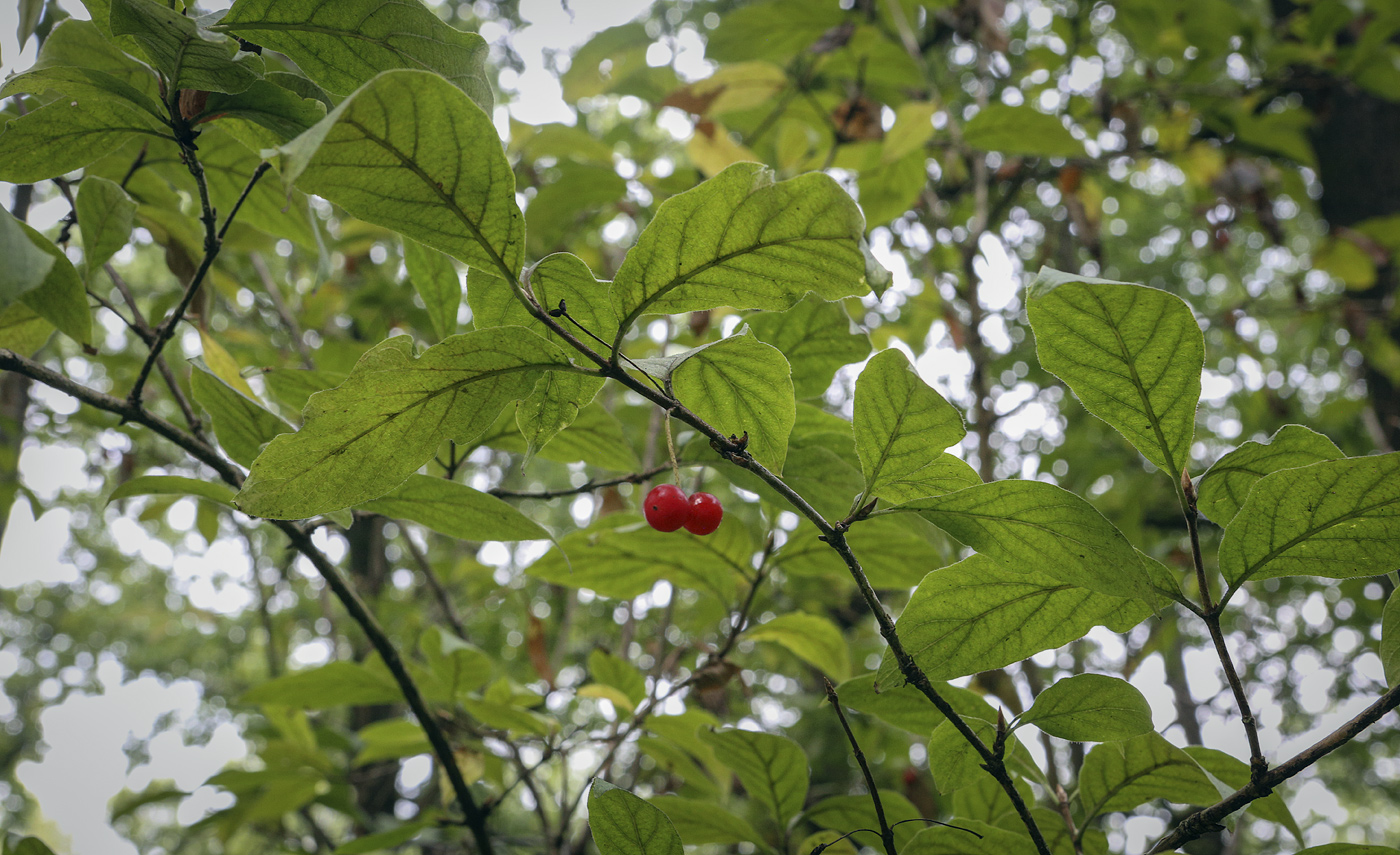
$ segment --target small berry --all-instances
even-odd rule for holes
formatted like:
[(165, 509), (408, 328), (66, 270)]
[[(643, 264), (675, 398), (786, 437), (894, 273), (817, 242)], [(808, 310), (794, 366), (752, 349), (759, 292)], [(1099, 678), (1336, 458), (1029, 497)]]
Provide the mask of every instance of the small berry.
[(715, 496), (700, 491), (689, 498), (689, 515), (683, 526), (691, 533), (698, 535), (707, 535), (715, 531), (719, 526), (723, 516), (723, 511), (721, 503)]
[(670, 484), (663, 484), (655, 487), (648, 493), (644, 501), (644, 512), (647, 522), (655, 529), (665, 532), (672, 532), (686, 524), (690, 511), (684, 492), (677, 486)]

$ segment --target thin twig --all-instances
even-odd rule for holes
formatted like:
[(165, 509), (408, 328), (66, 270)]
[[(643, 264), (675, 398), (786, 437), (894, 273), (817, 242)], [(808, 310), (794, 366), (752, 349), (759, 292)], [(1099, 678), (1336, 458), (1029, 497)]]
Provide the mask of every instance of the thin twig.
[[(103, 305), (115, 314), (151, 348), (157, 337), (137, 305), (134, 295), (125, 281), (110, 263), (104, 264), (103, 268), (131, 310), (132, 316), (129, 321), (106, 301), (102, 300)], [(188, 427), (197, 436), (203, 436), (203, 423), (196, 413), (174, 374), (163, 356), (156, 360), (156, 366), (182, 413)]]
[(298, 323), (289, 311), (277, 285), (260, 253), (252, 252), (249, 256), (252, 265), (269, 297), (269, 299), (288, 333), (301, 358), (303, 366), (308, 369), (314, 368), (314, 362), (309, 348), (303, 338), (303, 333)]
[[(295, 522), (283, 520), (266, 520), (286, 534), (294, 547), (312, 563), (342, 605), (366, 635), (390, 672), (429, 740), (435, 755), (447, 774), (464, 815), (464, 823), (473, 834), (479, 853), (490, 855), (495, 850), (485, 825), (486, 815), (476, 803), (437, 719), (432, 715), (396, 648), (363, 601), (344, 579), (339, 570), (313, 543), (310, 534)], [(0, 349), (0, 369), (16, 372), (76, 398), (82, 403), (118, 416), (125, 422), (139, 424), (170, 441), (215, 471), (224, 482), (234, 487), (242, 486), (243, 473), (204, 440), (182, 430), (136, 403), (91, 389), (41, 364), (6, 349)]]
[(1247, 696), (1228, 649), (1221, 626), (1220, 609), (1213, 603), (1203, 561), (1198, 529), (1197, 493), (1188, 472), (1183, 469), (1180, 482), (1185, 506), (1183, 510), (1189, 531), (1194, 565), (1202, 603), (1204, 620), (1241, 714), (1241, 719), (1250, 749), (1251, 780), (1258, 780), (1269, 768), (1263, 754), (1258, 735), (1257, 723), (1248, 701)]
[(529, 498), (545, 500), (576, 495), (622, 484), (635, 484), (643, 482), (671, 468), (669, 463), (657, 466), (653, 466), (638, 472), (610, 479), (597, 480), (592, 479), (577, 487), (557, 490), (535, 491), (517, 491), (498, 488), (485, 491), (491, 495), (500, 498)]
[(865, 779), (868, 791), (872, 800), (879, 827), (879, 833), (887, 855), (898, 855), (892, 827), (888, 824), (877, 786), (865, 756), (855, 736), (850, 727), (843, 710), (835, 687), (829, 679), (824, 678), (824, 685), (826, 694), (837, 715), (843, 730), (852, 748), (853, 754)]
[(421, 550), (408, 533), (406, 525), (401, 521), (397, 521), (401, 537), (430, 587), (442, 610), (446, 619), (456, 635), (463, 640), (468, 640), (464, 624), (454, 605), (448, 592), (434, 570), (426, 554)]

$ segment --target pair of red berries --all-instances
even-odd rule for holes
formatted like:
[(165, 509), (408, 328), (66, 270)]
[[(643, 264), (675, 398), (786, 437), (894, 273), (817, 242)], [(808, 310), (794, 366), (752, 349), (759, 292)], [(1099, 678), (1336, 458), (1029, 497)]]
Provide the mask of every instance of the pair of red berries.
[(647, 522), (655, 529), (665, 532), (671, 532), (683, 527), (692, 534), (707, 535), (715, 531), (722, 520), (723, 510), (719, 500), (711, 494), (700, 492), (688, 498), (680, 488), (671, 484), (663, 484), (655, 487), (648, 493), (644, 501), (644, 512)]

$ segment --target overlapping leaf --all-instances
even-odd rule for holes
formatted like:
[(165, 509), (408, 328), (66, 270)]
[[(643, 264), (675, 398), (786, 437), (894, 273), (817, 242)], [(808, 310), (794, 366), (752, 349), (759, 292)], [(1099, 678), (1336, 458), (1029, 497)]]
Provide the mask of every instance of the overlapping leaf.
[(669, 818), (686, 845), (750, 843), (762, 843), (764, 837), (741, 817), (725, 809), (714, 801), (686, 798), (676, 795), (663, 795), (652, 798), (651, 803), (662, 810)]
[(701, 185), (664, 202), (618, 270), (611, 294), (621, 325), (619, 336), (643, 313), (674, 313), (728, 306), (776, 310), (786, 309), (810, 290), (829, 300), (883, 288), (888, 275), (869, 255), (863, 240), (864, 220), (854, 201), (828, 176), (814, 172), (775, 184), (771, 170), (756, 163), (737, 163)]
[(270, 442), (276, 435), (292, 430), (291, 426), (241, 391), (233, 388), (217, 376), (200, 360), (192, 360), (191, 387), (194, 398), (210, 415), (215, 436), (223, 448), (234, 461), (246, 466), (251, 465), (265, 443)]
[(503, 276), (515, 276), (520, 271), (523, 249), (523, 219), (514, 197), (514, 179), (490, 117), (459, 89), (434, 73), (397, 69), (379, 74), (348, 97), (315, 126), (280, 149), (279, 162), (284, 181), (339, 204), (356, 217), (386, 227), (465, 262)]
[(682, 855), (684, 847), (680, 836), (663, 811), (634, 795), (596, 778), (592, 782), (588, 801), (590, 830), (600, 855)]
[(719, 731), (701, 732), (701, 739), (713, 749), (717, 760), (734, 771), (750, 797), (760, 804), (779, 825), (783, 826), (801, 810), (806, 798), (809, 782), (808, 761), (800, 745), (788, 738), (775, 734), (733, 729)]
[(397, 0), (387, 3), (376, 0), (338, 0), (332, 4), (315, 0), (238, 0), (216, 28), (288, 55), (308, 76), (330, 92), (343, 96), (387, 69), (413, 69), (434, 72), (462, 90), (486, 110), (492, 109), (493, 97), (485, 63), (489, 46), (479, 34), (462, 32), (449, 26), (417, 0)]
[[(1244, 787), (1249, 783), (1251, 775), (1250, 767), (1247, 763), (1219, 750), (1198, 746), (1188, 745), (1182, 749), (1209, 774), (1227, 786), (1237, 789)], [(1260, 818), (1283, 825), (1300, 845), (1304, 842), (1302, 831), (1290, 811), (1280, 792), (1276, 790), (1268, 795), (1250, 802), (1245, 810)]]
[(94, 175), (85, 177), (79, 189), (75, 206), (83, 238), (84, 257), (88, 278), (129, 241), (133, 225), (137, 203), (115, 182)]
[(466, 443), (487, 429), (505, 404), (528, 395), (545, 369), (567, 370), (569, 361), (559, 348), (526, 330), (499, 328), (452, 337), (413, 358), (411, 340), (405, 336), (387, 340), (362, 357), (344, 384), (311, 397), (304, 412), (304, 425), (298, 433), (279, 435), (258, 458), (237, 500), (239, 507), (249, 514), (273, 518), (300, 518), (358, 504), (391, 491), (432, 456), (443, 439)]
[(201, 28), (196, 20), (151, 0), (112, 0), (110, 22), (113, 35), (129, 35), (141, 45), (150, 61), (162, 72), (172, 89), (187, 89), (229, 93), (242, 92), (260, 78), (264, 68), (260, 57), (249, 53), (235, 59), (232, 41)]
[(1204, 358), (1204, 340), (1189, 307), (1178, 297), (1161, 290), (1125, 283), (1076, 276), (1045, 268), (1032, 286), (1028, 309), (1042, 366), (1068, 384), (1088, 410), (1118, 430), (1148, 459), (1176, 479), (1188, 463)]
[[(877, 516), (852, 527), (847, 534), (847, 543), (859, 558), (869, 580), (876, 588), (907, 588), (917, 584), (928, 573), (946, 564), (949, 559), (931, 538), (944, 539), (926, 523), (911, 524), (907, 517)], [(779, 560), (785, 572), (797, 576), (823, 575), (838, 580), (850, 579), (849, 570), (839, 554), (818, 538), (818, 531), (812, 526), (802, 525), (791, 537), (779, 553)]]
[(961, 414), (921, 379), (902, 351), (890, 349), (873, 356), (857, 380), (853, 420), (856, 443), (866, 481), (866, 496), (876, 496), (896, 504), (969, 486), (965, 468), (946, 462), (941, 451), (959, 442), (966, 433)]
[(809, 294), (787, 311), (779, 313), (758, 313), (749, 317), (748, 321), (753, 331), (760, 339), (782, 351), (791, 365), (795, 395), (800, 399), (821, 396), (830, 385), (835, 371), (846, 364), (861, 361), (870, 351), (869, 338), (862, 332), (852, 332), (850, 318), (840, 303), (826, 301)]
[(195, 496), (228, 505), (234, 494), (234, 490), (222, 482), (202, 480), (177, 476), (167, 476), (151, 475), (132, 478), (117, 486), (108, 497), (108, 503), (135, 496), (156, 495)]
[(307, 709), (321, 709), (339, 706), (393, 703), (402, 700), (402, 694), (396, 684), (361, 664), (350, 662), (332, 662), (326, 665), (286, 674), (255, 687), (242, 697), (245, 703), (274, 704)]
[(548, 532), (511, 505), (495, 497), (449, 480), (415, 473), (387, 494), (361, 505), (361, 509), (389, 517), (405, 519), (419, 523), (442, 534), (467, 541), (517, 541), (549, 538)]
[(1336, 579), (1375, 575), (1393, 571), (1400, 562), (1400, 451), (1382, 455), (1327, 461), (1300, 468), (1280, 470), (1264, 477), (1253, 486), (1244, 505), (1226, 529), (1219, 552), (1220, 569), (1234, 589), (1251, 580), (1293, 575), (1311, 575)]
[(1107, 812), (1130, 810), (1158, 798), (1181, 804), (1208, 805), (1218, 800), (1220, 794), (1204, 772), (1191, 757), (1156, 733), (1150, 733), (1122, 742), (1097, 745), (1086, 757), (1080, 774), (1080, 797), (1086, 821)]
[(457, 317), (463, 294), (461, 278), (449, 257), (410, 239), (403, 239), (403, 255), (410, 282), (424, 303), (434, 332), (440, 339), (456, 333)]
[(735, 335), (709, 346), (700, 354), (683, 362), (671, 376), (672, 387), (678, 400), (722, 433), (737, 436), (748, 435), (748, 450), (757, 461), (775, 472), (781, 472), (785, 461), (789, 436), (796, 417), (789, 366), (782, 353), (751, 335)]
[(1222, 457), (1202, 477), (1199, 487), (1198, 507), (1203, 515), (1223, 527), (1231, 521), (1245, 502), (1250, 490), (1262, 478), (1281, 469), (1297, 468), (1324, 461), (1338, 459), (1344, 456), (1331, 440), (1301, 425), (1286, 425), (1265, 442), (1246, 442)]
[(1034, 704), (1018, 719), (1021, 724), (1033, 724), (1052, 736), (1079, 742), (1101, 742), (1125, 740), (1151, 732), (1153, 728), (1151, 707), (1140, 692), (1124, 680), (1105, 675), (1088, 673), (1075, 675), (1058, 681), (1044, 690), (1035, 700)]
[(135, 134), (166, 136), (169, 132), (155, 117), (114, 100), (92, 98), (79, 101), (59, 100), (7, 122), (0, 137), (0, 180), (15, 183), (34, 183), (81, 168), (121, 147)]
[(986, 151), (996, 151), (1011, 155), (1022, 155), (1046, 157), (1084, 157), (1084, 147), (1060, 121), (1056, 116), (1040, 112), (1029, 105), (1012, 106), (1002, 103), (994, 103), (986, 106), (963, 127), (963, 134), (966, 145)]
[(1133, 597), (1154, 603), (1149, 574), (1132, 546), (1118, 530), (1085, 500), (1052, 484), (1035, 481), (1000, 481), (979, 485), (942, 496), (921, 499), (901, 505), (898, 510), (916, 512), (975, 550), (1015, 571), (1044, 573), (1062, 582), (1117, 597)]
[(37, 288), (44, 282), (56, 260), (53, 256), (34, 241), (18, 220), (7, 211), (0, 211), (0, 256), (6, 260), (0, 267), (0, 309), (8, 307), (25, 294)]
[[(944, 680), (1002, 667), (1038, 653), (1070, 643), (1100, 624), (1122, 633), (1146, 618), (1151, 611), (1139, 600), (1111, 596), (1066, 583), (1039, 569), (1021, 570), (999, 563), (980, 553), (954, 565), (929, 573), (916, 589), (895, 625), (906, 649), (931, 679)], [(891, 685), (901, 678), (892, 656), (886, 655), (880, 670), (881, 685)]]
[(91, 313), (85, 288), (77, 271), (60, 248), (26, 223), (19, 222), (18, 225), (35, 247), (52, 258), (53, 262), (38, 286), (19, 295), (19, 300), (62, 332), (77, 341), (86, 344), (91, 341)]
[(819, 615), (801, 612), (788, 612), (745, 632), (744, 637), (752, 641), (770, 641), (780, 644), (799, 658), (823, 672), (832, 680), (838, 682), (849, 678), (851, 669), (849, 651), (839, 629), (828, 619)]

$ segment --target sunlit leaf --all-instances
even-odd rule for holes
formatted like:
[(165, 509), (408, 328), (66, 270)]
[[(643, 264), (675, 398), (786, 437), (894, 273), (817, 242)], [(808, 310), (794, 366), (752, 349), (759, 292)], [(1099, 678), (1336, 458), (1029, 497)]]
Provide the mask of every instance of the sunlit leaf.
[(589, 824), (593, 839), (601, 855), (683, 855), (682, 839), (663, 811), (641, 799), (595, 777), (592, 782), (588, 800)]
[(795, 408), (789, 366), (782, 352), (748, 334), (725, 338), (679, 366), (670, 378), (677, 399), (724, 435), (748, 436), (748, 450), (757, 461), (775, 472), (782, 470), (787, 451), (788, 437), (795, 419)]
[(1120, 743), (1104, 743), (1093, 748), (1085, 758), (1080, 777), (1080, 798), (1085, 814), (1085, 822), (1104, 813), (1116, 811), (1128, 811), (1159, 798), (1180, 804), (1209, 805), (1219, 800), (1219, 792), (1191, 757), (1156, 733), (1149, 733)]
[(261, 451), (262, 446), (279, 434), (293, 430), (291, 426), (269, 411), (243, 391), (232, 387), (214, 373), (202, 360), (196, 359), (190, 361), (194, 369), (191, 374), (191, 387), (194, 398), (210, 415), (215, 436), (223, 448), (235, 462), (248, 467)]
[(758, 338), (783, 352), (791, 367), (795, 396), (800, 399), (821, 396), (830, 385), (835, 371), (844, 365), (860, 361), (870, 352), (869, 338), (862, 332), (852, 332), (850, 317), (839, 302), (828, 302), (810, 294), (787, 311), (779, 313), (755, 313), (746, 319)]
[(242, 92), (259, 79), (264, 69), (262, 58), (252, 54), (233, 57), (233, 42), (202, 28), (193, 17), (186, 16), (152, 0), (112, 0), (110, 22), (114, 35), (130, 35), (140, 44), (151, 61), (163, 73), (170, 88), (232, 93)]
[[(1250, 783), (1251, 773), (1249, 764), (1222, 751), (1201, 746), (1188, 745), (1182, 749), (1208, 773), (1233, 789), (1240, 789)], [(1279, 790), (1276, 790), (1268, 795), (1250, 802), (1245, 810), (1260, 818), (1283, 825), (1301, 846), (1304, 842), (1303, 832), (1293, 817)]]
[(133, 496), (156, 495), (195, 496), (211, 500), (229, 506), (234, 493), (232, 488), (220, 482), (203, 480), (178, 476), (164, 476), (152, 475), (135, 477), (122, 483), (108, 496), (108, 503)]
[(1055, 682), (1037, 696), (1033, 705), (1018, 719), (1021, 724), (1033, 724), (1050, 735), (1078, 742), (1103, 742), (1129, 739), (1153, 731), (1151, 707), (1140, 692), (1126, 681), (1102, 674), (1078, 674)]
[(83, 101), (59, 100), (7, 122), (0, 137), (0, 180), (15, 183), (34, 183), (79, 169), (120, 148), (135, 134), (163, 136), (169, 131), (153, 116), (114, 100), (84, 99)]
[(76, 209), (83, 239), (84, 259), (89, 280), (99, 268), (129, 241), (137, 205), (118, 184), (95, 175), (84, 177), (76, 199)]
[(839, 629), (829, 620), (821, 616), (802, 612), (789, 612), (746, 631), (743, 637), (753, 641), (771, 641), (780, 644), (801, 659), (824, 673), (837, 683), (849, 677), (851, 668), (848, 649)]
[(1245, 503), (1250, 490), (1262, 478), (1281, 469), (1295, 468), (1345, 457), (1331, 440), (1301, 425), (1288, 425), (1278, 430), (1267, 442), (1248, 441), (1222, 457), (1203, 475), (1199, 487), (1198, 507), (1203, 515), (1223, 527), (1229, 523)]
[(807, 760), (801, 746), (792, 740), (776, 734), (734, 729), (701, 732), (701, 739), (714, 750), (716, 758), (736, 774), (747, 792), (779, 825), (783, 825), (802, 808), (807, 793), (809, 774)]
[(516, 541), (548, 538), (548, 532), (508, 503), (459, 483), (415, 473), (403, 483), (385, 495), (360, 505), (360, 509), (390, 517), (417, 522), (442, 534), (468, 541)]
[(439, 340), (456, 333), (458, 310), (464, 297), (461, 278), (451, 260), (448, 256), (410, 239), (403, 239), (403, 255), (410, 283), (423, 301), (434, 332)]
[(894, 505), (941, 492), (968, 486), (965, 479), (955, 477), (963, 471), (941, 461), (941, 451), (959, 442), (966, 432), (960, 413), (922, 380), (901, 350), (890, 349), (873, 356), (857, 380), (853, 421), (857, 449), (867, 484), (866, 495), (877, 496)]
[(1045, 268), (1032, 286), (1027, 306), (1041, 365), (1066, 383), (1089, 411), (1117, 429), (1148, 459), (1176, 479), (1189, 461), (1204, 358), (1204, 338), (1190, 309), (1179, 297), (1157, 289), (1064, 273)]

